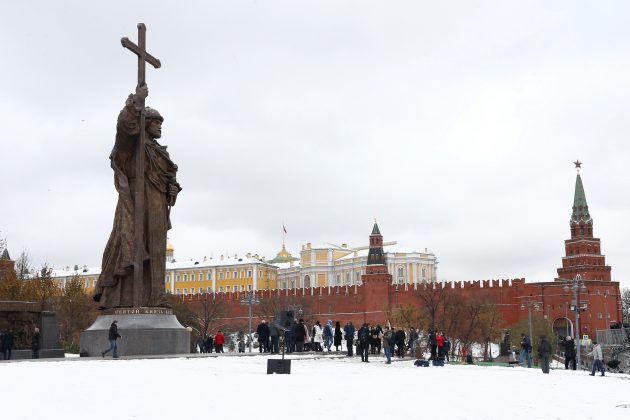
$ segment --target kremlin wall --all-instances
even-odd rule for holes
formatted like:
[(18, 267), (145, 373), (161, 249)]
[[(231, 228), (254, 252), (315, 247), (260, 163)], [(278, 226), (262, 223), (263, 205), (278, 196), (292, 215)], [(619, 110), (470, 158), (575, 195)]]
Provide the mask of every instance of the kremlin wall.
[[(376, 222), (369, 238), (369, 251), (366, 268), (359, 284), (290, 288), (255, 291), (259, 302), (253, 310), (256, 317), (271, 318), (276, 311), (292, 309), (299, 315), (310, 320), (352, 321), (356, 324), (365, 322), (385, 324), (390, 318), (393, 310), (405, 306), (422, 307), (426, 293), (455, 293), (467, 299), (483, 298), (485, 302), (495, 304), (502, 317), (503, 327), (508, 327), (528, 316), (528, 306), (533, 311), (532, 316), (547, 319), (559, 335), (568, 334), (575, 337), (575, 304), (580, 310), (580, 335), (594, 337), (597, 331), (609, 328), (611, 322), (621, 321), (621, 304), (619, 283), (611, 280), (611, 267), (605, 264), (605, 256), (601, 254), (600, 239), (593, 237), (593, 220), (590, 215), (580, 174), (578, 169), (570, 226), (570, 238), (565, 241), (565, 255), (562, 259), (562, 266), (557, 269), (558, 277), (552, 281), (527, 283), (524, 279), (511, 279), (452, 282), (406, 282), (401, 284), (393, 280), (383, 248), (383, 238)], [(209, 305), (221, 305), (223, 314), (212, 322), (218, 325), (244, 325), (248, 318), (248, 306), (241, 302), (249, 293), (234, 292), (183, 296), (184, 301), (194, 311), (201, 314)], [(572, 290), (564, 290), (568, 280), (572, 280), (580, 276), (584, 286), (578, 289), (576, 303)]]

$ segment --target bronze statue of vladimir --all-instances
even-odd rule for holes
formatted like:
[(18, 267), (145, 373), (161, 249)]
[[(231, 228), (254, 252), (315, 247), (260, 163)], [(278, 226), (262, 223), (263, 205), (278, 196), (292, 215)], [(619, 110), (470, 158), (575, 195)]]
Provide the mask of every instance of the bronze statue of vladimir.
[[(165, 147), (156, 140), (160, 138), (163, 118), (157, 110), (143, 106), (148, 93), (147, 85), (143, 83), (137, 87), (136, 93), (130, 95), (118, 117), (115, 144), (110, 156), (118, 198), (112, 231), (103, 255), (102, 268), (93, 297), (101, 309), (125, 307), (169, 307), (165, 294), (166, 233), (170, 228), (169, 214), (181, 188), (176, 178), (177, 166), (171, 159)], [(140, 137), (141, 119), (145, 119), (144, 150), (144, 162), (139, 162), (144, 168), (144, 190), (143, 217), (140, 221), (143, 239), (138, 248), (135, 240), (137, 221), (136, 209), (137, 169), (137, 147)], [(141, 278), (134, 278), (134, 270), (142, 259)]]

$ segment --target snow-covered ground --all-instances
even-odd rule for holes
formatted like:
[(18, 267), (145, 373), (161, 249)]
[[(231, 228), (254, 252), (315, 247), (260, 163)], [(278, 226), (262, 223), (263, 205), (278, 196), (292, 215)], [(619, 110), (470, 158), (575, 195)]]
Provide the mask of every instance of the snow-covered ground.
[(78, 360), (0, 363), (0, 394), (4, 419), (174, 419), (247, 418), (270, 419), (274, 418), (366, 420), (377, 419), (573, 419), (630, 419), (630, 375), (609, 374), (605, 377), (590, 377), (587, 372), (556, 370), (545, 376), (539, 369), (454, 365), (424, 368), (415, 367), (412, 360), (385, 365), (381, 357), (374, 357), (369, 364), (360, 362), (359, 358), (323, 358), (293, 357), (291, 375), (266, 375), (267, 356), (220, 356), (222, 357), (128, 360)]

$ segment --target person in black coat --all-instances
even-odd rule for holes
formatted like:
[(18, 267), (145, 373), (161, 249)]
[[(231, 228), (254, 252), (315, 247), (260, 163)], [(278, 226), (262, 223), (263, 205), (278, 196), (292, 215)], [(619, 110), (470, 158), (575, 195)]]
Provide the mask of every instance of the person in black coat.
[(542, 335), (540, 338), (540, 342), (538, 348), (538, 353), (542, 370), (544, 374), (549, 374), (549, 369), (551, 349), (550, 343), (547, 341), (546, 336)]
[(11, 360), (12, 354), (12, 350), (14, 342), (14, 334), (11, 328), (10, 328), (4, 333), (3, 344), (3, 351), (4, 359), (7, 360)]
[(306, 336), (306, 328), (304, 324), (304, 320), (301, 318), (294, 328), (294, 336), (296, 347), (297, 352), (303, 352), (304, 348), (304, 343)]
[(204, 342), (204, 348), (206, 353), (212, 353), (213, 345), (213, 338), (211, 334), (207, 334), (205, 339)]
[(345, 337), (347, 348), (347, 356), (351, 357), (352, 355), (353, 357), (353, 347), (355, 331), (356, 331), (354, 326), (353, 326), (352, 322), (348, 322), (344, 328)]
[(41, 336), (39, 328), (35, 327), (31, 342), (32, 358), (34, 359), (38, 359), (39, 357), (40, 345)]
[(111, 325), (108, 332), (108, 339), (110, 343), (110, 347), (106, 350), (101, 353), (102, 357), (108, 352), (113, 350), (113, 357), (118, 359), (117, 348), (117, 339), (122, 337), (118, 333), (117, 320), (114, 320)]
[(259, 352), (269, 352), (269, 346), (270, 331), (269, 327), (264, 320), (257, 326), (256, 333), (258, 334), (259, 348)]
[(567, 336), (563, 343), (565, 351), (565, 369), (569, 369), (569, 366), (571, 366), (572, 370), (576, 370), (576, 353), (575, 342), (571, 336)]
[(339, 321), (336, 321), (334, 333), (334, 345), (336, 349), (336, 351), (339, 351), (339, 346), (340, 348), (343, 336)]
[(364, 323), (358, 332), (359, 345), (358, 346), (358, 352), (361, 356), (361, 362), (369, 362), (368, 357), (369, 353), (370, 335), (370, 330), (368, 324)]
[(396, 350), (396, 354), (399, 358), (403, 358), (405, 353), (405, 343), (406, 335), (404, 331), (405, 330), (399, 329), (395, 334)]

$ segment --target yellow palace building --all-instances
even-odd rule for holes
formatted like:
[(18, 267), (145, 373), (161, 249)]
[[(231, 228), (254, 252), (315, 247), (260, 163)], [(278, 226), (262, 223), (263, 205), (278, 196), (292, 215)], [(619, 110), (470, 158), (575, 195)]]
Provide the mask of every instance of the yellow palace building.
[[(167, 293), (179, 295), (244, 291), (325, 287), (360, 285), (362, 276), (365, 272), (369, 247), (349, 247), (345, 244), (337, 245), (329, 244), (313, 245), (309, 243), (302, 245), (299, 258), (293, 257), (283, 244), (282, 249), (274, 259), (267, 261), (255, 254), (226, 256), (222, 255), (217, 258), (204, 258), (200, 260), (175, 261), (173, 247), (169, 242), (167, 246), (166, 261), (165, 289)], [(437, 281), (437, 260), (434, 254), (426, 251), (403, 249), (394, 242), (388, 242), (383, 247), (389, 272), (393, 277), (393, 284), (410, 285)], [(53, 283), (59, 288), (63, 288), (68, 280), (77, 275), (85, 283), (86, 292), (90, 293), (94, 290), (101, 268), (95, 268), (74, 266), (52, 271)]]
[[(265, 261), (257, 255), (247, 254), (241, 257), (237, 255), (229, 256), (222, 255), (217, 258), (204, 258), (200, 260), (176, 261), (174, 257), (174, 249), (170, 242), (167, 246), (166, 259), (165, 291), (169, 293), (178, 295), (220, 292), (228, 292), (273, 289), (277, 289), (277, 267)], [(100, 273), (100, 268), (94, 268), (74, 266), (61, 269), (53, 270), (52, 275), (55, 286), (61, 288), (65, 287), (66, 282), (76, 276), (85, 282), (86, 293), (91, 293), (94, 289)]]
[[(286, 250), (284, 246), (275, 258), (269, 262), (278, 267), (277, 277), (278, 288), (284, 289), (345, 286), (360, 285), (362, 276), (366, 270), (369, 247), (349, 247), (345, 244), (338, 245), (330, 244), (323, 244), (315, 245), (308, 243), (302, 246), (299, 259), (293, 257)], [(422, 251), (401, 248), (394, 242), (384, 243), (383, 248), (389, 273), (393, 276), (392, 284), (406, 285), (434, 282), (437, 278), (437, 257), (426, 250)]]

